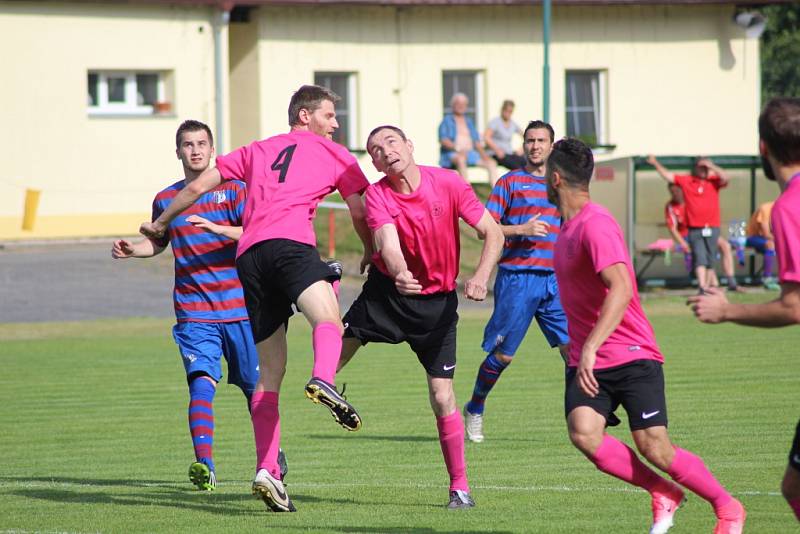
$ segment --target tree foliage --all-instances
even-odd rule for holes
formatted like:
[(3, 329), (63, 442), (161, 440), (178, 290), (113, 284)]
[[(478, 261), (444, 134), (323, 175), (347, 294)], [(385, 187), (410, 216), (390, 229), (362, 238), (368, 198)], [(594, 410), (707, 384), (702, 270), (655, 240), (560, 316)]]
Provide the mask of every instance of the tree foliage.
[(766, 101), (773, 96), (785, 96), (800, 97), (800, 70), (798, 62), (800, 55), (800, 5), (796, 3), (766, 6), (761, 12), (768, 18), (766, 29), (762, 36), (761, 51), (762, 85), (762, 100)]

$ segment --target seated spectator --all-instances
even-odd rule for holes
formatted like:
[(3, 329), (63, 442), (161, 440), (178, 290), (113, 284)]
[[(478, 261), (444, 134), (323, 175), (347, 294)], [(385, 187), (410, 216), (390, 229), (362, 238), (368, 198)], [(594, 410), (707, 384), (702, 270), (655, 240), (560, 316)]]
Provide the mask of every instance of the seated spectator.
[(513, 100), (505, 100), (502, 105), (500, 115), (489, 122), (484, 134), (485, 143), (488, 149), (487, 153), (493, 157), (496, 162), (510, 170), (515, 170), (525, 166), (526, 162), (521, 149), (513, 150), (512, 141), (515, 134), (523, 134), (520, 126), (511, 119), (515, 106)]
[(462, 93), (455, 93), (451, 99), (450, 105), (452, 113), (445, 115), (439, 126), (438, 132), (440, 144), (440, 167), (455, 169), (467, 181), (467, 166), (478, 166), (488, 169), (490, 185), (494, 186), (497, 179), (497, 163), (485, 153), (480, 137), (471, 119), (465, 115), (468, 105), (468, 97)]
[(773, 271), (775, 255), (775, 245), (770, 226), (770, 218), (774, 201), (761, 204), (753, 214), (748, 222), (746, 230), (747, 237), (746, 246), (753, 248), (758, 252), (764, 255), (762, 279), (764, 285), (767, 289), (774, 290), (781, 289), (773, 275)]

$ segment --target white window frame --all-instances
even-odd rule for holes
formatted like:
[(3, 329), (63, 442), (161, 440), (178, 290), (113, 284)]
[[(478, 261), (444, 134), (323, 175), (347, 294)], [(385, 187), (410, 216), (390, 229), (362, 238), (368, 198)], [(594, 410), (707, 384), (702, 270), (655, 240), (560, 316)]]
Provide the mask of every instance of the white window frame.
[(591, 108), (583, 107), (569, 108), (567, 102), (565, 97), (565, 116), (567, 125), (569, 125), (569, 121), (573, 120), (572, 112), (585, 111), (593, 111), (596, 129), (596, 145), (604, 145), (608, 143), (607, 126), (607, 71), (600, 69), (567, 69), (565, 72), (565, 83), (569, 92), (570, 89), (567, 77), (571, 74), (596, 74), (596, 86), (593, 82), (592, 93), (592, 98), (595, 104)]
[[(447, 69), (442, 71), (442, 81), (446, 74), (469, 75), (473, 75), (474, 87), (474, 102), (470, 101), (470, 107), (474, 110), (475, 122), (475, 126), (479, 133), (483, 132), (484, 126), (484, 70), (475, 70), (465, 69), (461, 70), (455, 69)], [(445, 102), (444, 109), (444, 114), (451, 113), (449, 102)]]
[[(164, 73), (153, 71), (106, 71), (92, 70), (87, 73), (98, 76), (97, 87), (97, 103), (87, 105), (88, 113), (92, 115), (152, 115), (155, 111), (152, 105), (138, 105), (136, 76), (146, 74), (158, 76), (157, 87), (157, 102), (165, 101), (166, 90), (165, 86)], [(108, 78), (125, 78), (125, 96), (123, 102), (108, 102)]]
[[(357, 111), (358, 93), (357, 72), (345, 71), (315, 71), (314, 76), (315, 82), (317, 77), (329, 77), (346, 78), (347, 92), (346, 98), (342, 95), (338, 95), (343, 98), (343, 105), (337, 106), (338, 108), (345, 107), (349, 128), (348, 128), (346, 141), (348, 150), (356, 150), (359, 148), (358, 141), (358, 115)], [(337, 115), (341, 113), (337, 109)]]

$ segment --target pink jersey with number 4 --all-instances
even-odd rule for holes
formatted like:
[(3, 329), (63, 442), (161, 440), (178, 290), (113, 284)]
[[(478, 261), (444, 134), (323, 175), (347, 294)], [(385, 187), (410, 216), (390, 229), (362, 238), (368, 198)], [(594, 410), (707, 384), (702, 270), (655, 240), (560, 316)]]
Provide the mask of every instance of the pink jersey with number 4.
[(354, 157), (342, 146), (326, 138), (307, 131), (298, 130), (252, 143), (216, 159), (216, 165), (223, 179), (238, 179), (246, 182), (248, 192), (243, 221), (243, 234), (238, 244), (237, 257), (253, 245), (265, 240), (280, 238), (316, 246), (316, 237), (313, 227), (313, 222), (319, 202), (336, 189), (344, 199), (354, 194), (361, 194), (369, 184)]
[(559, 287), (561, 302), (567, 316), (570, 342), (568, 366), (574, 367), (578, 365), (584, 344), (596, 324), (608, 290), (599, 273), (606, 268), (618, 263), (624, 264), (628, 272), (633, 289), (633, 295), (621, 322), (601, 346), (597, 353), (595, 369), (612, 368), (640, 359), (664, 360), (655, 339), (655, 334), (641, 307), (635, 276), (621, 229), (611, 214), (602, 206), (589, 201), (574, 218), (562, 224), (561, 231), (555, 246), (554, 257), (555, 271)]
[[(368, 188), (366, 194), (367, 222), (373, 232), (386, 224), (393, 224), (398, 232), (401, 249), (409, 270), (422, 286), (422, 294), (454, 291), (459, 270), (460, 245), (459, 217), (472, 226), (477, 225), (485, 210), (469, 184), (453, 171), (434, 167), (419, 166), (421, 181), (418, 189), (408, 195), (394, 192), (386, 176)], [(390, 275), (378, 251), (372, 260), (381, 272)]]
[(775, 202), (771, 216), (771, 226), (774, 236), (776, 253), (779, 265), (779, 282), (800, 283), (800, 172), (791, 178), (785, 189)]

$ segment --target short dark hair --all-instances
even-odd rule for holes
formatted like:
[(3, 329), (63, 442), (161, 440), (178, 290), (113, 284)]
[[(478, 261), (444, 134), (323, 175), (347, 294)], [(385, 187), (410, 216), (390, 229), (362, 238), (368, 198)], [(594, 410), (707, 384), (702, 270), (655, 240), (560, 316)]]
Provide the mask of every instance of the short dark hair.
[(186, 132), (191, 132), (203, 130), (207, 133), (210, 144), (213, 148), (214, 144), (213, 135), (208, 125), (199, 121), (190, 119), (183, 122), (179, 127), (176, 133), (176, 149), (179, 149), (182, 141), (182, 135)]
[(545, 129), (549, 131), (551, 144), (554, 140), (554, 130), (552, 126), (548, 123), (540, 120), (534, 120), (529, 122), (525, 129), (523, 133), (523, 139), (528, 131), (532, 129)]
[(301, 109), (305, 109), (312, 113), (321, 106), (322, 101), (328, 100), (334, 104), (342, 100), (339, 96), (329, 88), (315, 85), (303, 85), (292, 95), (288, 110), (288, 118), (289, 126), (295, 126), (299, 121), (299, 113)]
[(366, 141), (366, 147), (369, 148), (369, 143), (372, 137), (380, 131), (387, 129), (394, 131), (396, 133), (405, 141), (407, 140), (406, 134), (398, 127), (391, 125), (381, 125), (374, 128), (369, 134)]
[(558, 171), (562, 178), (571, 186), (587, 190), (594, 170), (594, 161), (591, 149), (583, 142), (576, 138), (567, 137), (560, 140), (554, 144), (547, 162), (548, 175), (554, 170)]
[(784, 97), (772, 98), (765, 106), (758, 121), (760, 139), (764, 142), (769, 150), (770, 155), (782, 164), (800, 163), (800, 98)]

